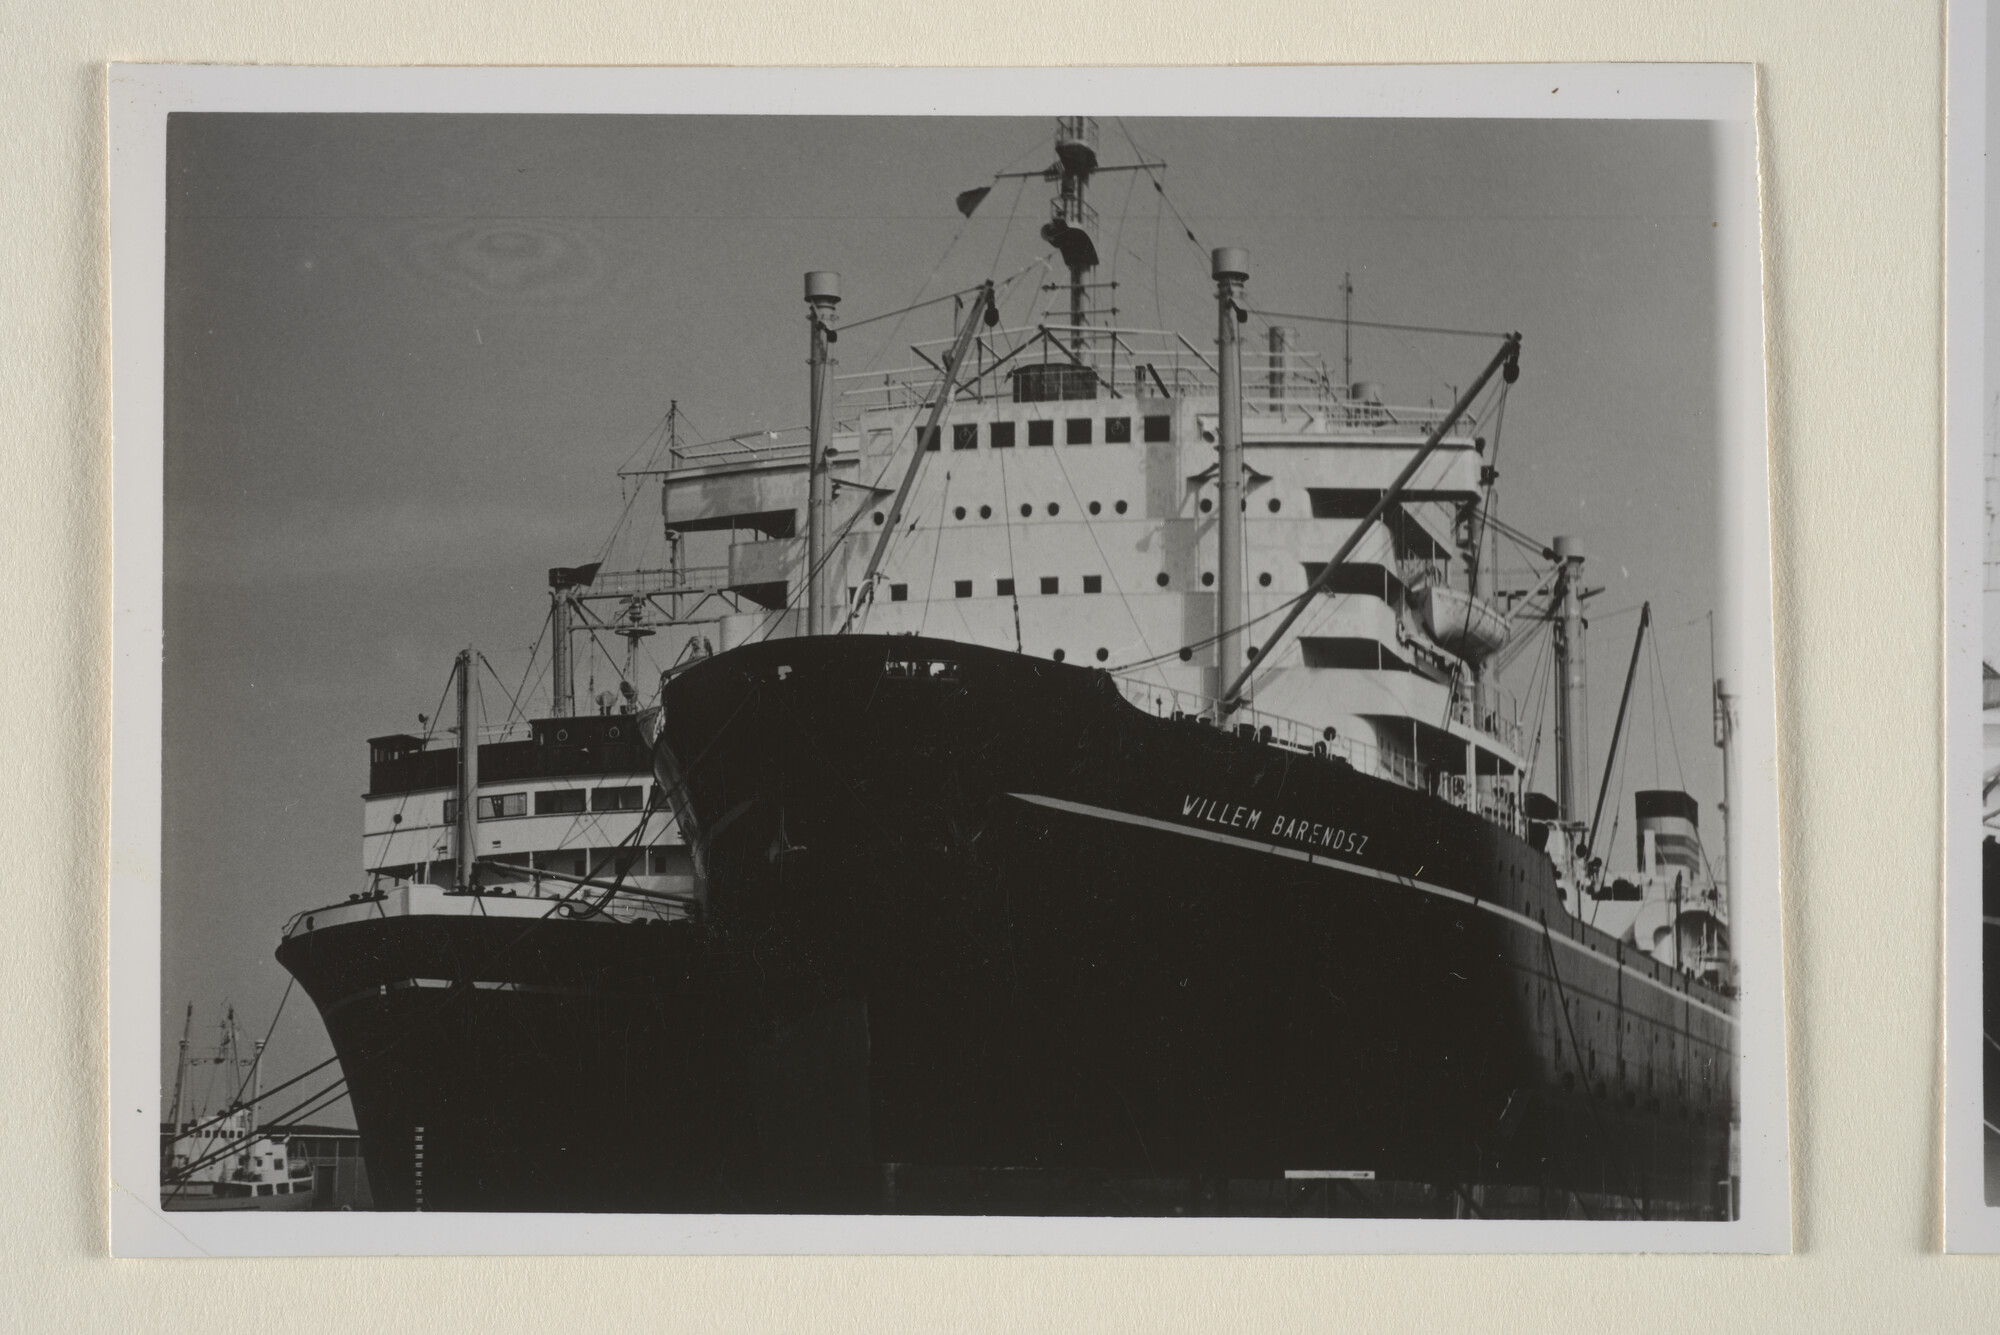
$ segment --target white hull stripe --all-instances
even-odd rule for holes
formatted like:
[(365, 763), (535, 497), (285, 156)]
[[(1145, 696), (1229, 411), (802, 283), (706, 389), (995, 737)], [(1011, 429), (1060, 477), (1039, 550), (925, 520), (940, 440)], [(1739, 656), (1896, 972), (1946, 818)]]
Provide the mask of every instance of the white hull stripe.
[(1550, 930), (1526, 915), (1452, 889), (1341, 859), (1238, 836), (1192, 827), (1167, 821), (1035, 794), (1010, 793), (1015, 799), (1057, 810), (1200, 839), (1313, 864), (1337, 867), (1344, 871), (1475, 906), (1602, 964), (1615, 966), (1624, 975), (1734, 1026), (1737, 1020), (1732, 1014), (1699, 1000), (1625, 964), (1611, 960), (1593, 948)]

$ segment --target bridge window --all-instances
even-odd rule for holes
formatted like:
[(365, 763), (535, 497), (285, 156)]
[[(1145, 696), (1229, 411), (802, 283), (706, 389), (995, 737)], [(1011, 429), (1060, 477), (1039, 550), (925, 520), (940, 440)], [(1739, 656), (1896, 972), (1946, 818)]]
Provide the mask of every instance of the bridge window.
[[(522, 816), (526, 814), (526, 793), (512, 793), (508, 794), (481, 795), (478, 801), (479, 818), (483, 820)], [(458, 804), (456, 799), (446, 798), (444, 821), (456, 821), (458, 813)]]
[(976, 423), (962, 423), (953, 425), (954, 450), (973, 450), (977, 448), (978, 440), (978, 427)]
[(1054, 595), (1059, 593), (1059, 577), (1040, 577), (1040, 592), (1045, 595)]
[(1105, 421), (1104, 439), (1106, 443), (1129, 443), (1131, 439), (1131, 419), (1127, 417), (1107, 417)]
[(1054, 424), (1052, 420), (1030, 420), (1028, 424), (1028, 446), (1052, 446), (1054, 442)]
[(890, 589), (890, 598), (892, 602), (903, 602), (908, 600), (908, 584), (891, 584)]
[(1171, 438), (1171, 417), (1167, 415), (1148, 415), (1143, 420), (1143, 432), (1144, 440), (1149, 443), (1168, 442)]
[(973, 582), (969, 580), (956, 580), (954, 584), (954, 595), (958, 598), (968, 598), (973, 596)]
[(1414, 671), (1413, 667), (1380, 642), (1363, 637), (1301, 637), (1300, 644), (1306, 666), (1315, 668)]
[(583, 813), (585, 807), (585, 792), (581, 789), (540, 791), (535, 794), (535, 815), (571, 814)]
[(996, 581), (996, 596), (1008, 597), (1015, 595), (1015, 580), (1011, 578), (1001, 578)]
[(940, 449), (941, 429), (937, 427), (920, 428), (923, 449), (929, 451), (936, 451)]
[(639, 811), (643, 805), (644, 790), (641, 786), (598, 787), (591, 792), (592, 811)]
[(1066, 445), (1087, 445), (1092, 443), (1093, 433), (1092, 418), (1071, 418), (1066, 420)]
[(996, 422), (990, 426), (990, 447), (996, 449), (1013, 448), (1015, 444), (1015, 424), (1011, 422)]
[(1094, 594), (1101, 593), (1102, 587), (1102, 577), (1098, 575), (1085, 575), (1083, 579), (1083, 592), (1087, 594)]

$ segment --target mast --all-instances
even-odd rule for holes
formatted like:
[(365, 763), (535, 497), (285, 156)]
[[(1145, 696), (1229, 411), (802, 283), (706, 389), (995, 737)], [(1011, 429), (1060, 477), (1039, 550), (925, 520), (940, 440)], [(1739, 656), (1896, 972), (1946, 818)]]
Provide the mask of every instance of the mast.
[(1247, 320), (1247, 312), (1237, 301), (1247, 277), (1247, 251), (1225, 246), (1212, 251), (1212, 273), (1216, 283), (1218, 311), (1218, 422), (1217, 627), (1214, 695), (1220, 708), (1224, 689), (1243, 664), (1246, 585), (1242, 566), (1244, 510), (1243, 491), (1241, 324)]
[(1733, 813), (1731, 802), (1733, 772), (1736, 763), (1735, 732), (1735, 697), (1727, 691), (1724, 680), (1718, 676), (1714, 682), (1714, 743), (1722, 752), (1722, 799), (1720, 804), (1723, 840), (1723, 867), (1722, 886), (1725, 910), (1733, 931), (1733, 899), (1735, 882), (1732, 839)]
[(1344, 272), (1342, 288), (1343, 296), (1343, 381), (1341, 392), (1343, 399), (1351, 394), (1353, 381), (1352, 362), (1352, 297), (1354, 290), (1351, 280), (1351, 272)]
[(1558, 777), (1559, 818), (1567, 830), (1580, 827), (1587, 786), (1585, 702), (1585, 630), (1583, 617), (1582, 556), (1573, 550), (1573, 539), (1566, 535), (1553, 538), (1553, 554), (1559, 567), (1553, 608), (1556, 679), (1555, 743)]
[(1645, 639), (1650, 623), (1650, 601), (1642, 603), (1641, 615), (1614, 725), (1614, 730), (1607, 753), (1606, 767), (1602, 777), (1589, 831), (1587, 850), (1594, 854), (1595, 841), (1612, 777), (1616, 767), (1616, 758)]
[(1059, 117), (1055, 144), (1061, 181), (1050, 221), (1042, 228), (1042, 238), (1059, 248), (1069, 272), (1070, 318), (1073, 351), (1081, 354), (1085, 348), (1082, 328), (1087, 320), (1086, 295), (1089, 275), (1099, 262), (1092, 235), (1095, 219), (1085, 200), (1088, 179), (1098, 168), (1096, 121), (1088, 116)]
[(170, 1123), (176, 1134), (182, 1129), (182, 1112), (192, 1015), (192, 1003), (187, 1003), (183, 1031), (178, 1048), (178, 1057)]
[(569, 717), (574, 711), (572, 640), (574, 606), (561, 570), (550, 569), (551, 598), (551, 665), (552, 693), (551, 714), (556, 717)]
[[(598, 561), (578, 567), (549, 567), (548, 577), (551, 594), (551, 712), (553, 717), (567, 717), (574, 714), (574, 635), (580, 595), (577, 591), (588, 586), (594, 581), (602, 563)], [(670, 409), (669, 427), (670, 433), (672, 413)]]
[(457, 780), (456, 861), (455, 887), (462, 892), (473, 889), (477, 846), (478, 740), (473, 718), (471, 683), (473, 652), (468, 648), (459, 652), (456, 662), (456, 698), (458, 725), (459, 757)]
[(250, 1079), (251, 1097), (248, 1105), (249, 1115), (247, 1131), (254, 1133), (258, 1123), (257, 1111), (261, 1098), (261, 1060), (265, 1045), (265, 1040), (255, 1040), (253, 1051), (252, 1070)]
[(827, 454), (831, 442), (832, 426), (830, 405), (829, 344), (838, 338), (830, 325), (839, 299), (839, 274), (828, 271), (806, 272), (804, 280), (810, 330), (810, 422), (806, 615), (806, 635), (825, 635), (832, 609), (828, 596), (827, 546), (830, 535), (830, 477)]

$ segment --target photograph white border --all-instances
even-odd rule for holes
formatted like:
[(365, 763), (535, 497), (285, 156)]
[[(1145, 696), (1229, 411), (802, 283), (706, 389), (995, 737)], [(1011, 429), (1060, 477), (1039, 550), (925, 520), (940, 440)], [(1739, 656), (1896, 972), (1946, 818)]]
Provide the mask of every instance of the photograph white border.
[(1943, 702), (1944, 1033), (1943, 1164), (1946, 1250), (1956, 1252), (2000, 1252), (2000, 1210), (1985, 1203), (1983, 1078), (1984, 1059), (1982, 838), (1985, 503), (1986, 275), (1989, 0), (1951, 0), (1947, 18), (1945, 157), (1945, 336), (1943, 550), (1945, 564)]
[[(112, 1252), (119, 1256), (615, 1254), (1285, 1254), (1788, 1251), (1791, 1237), (1761, 243), (1754, 70), (1750, 66), (1637, 64), (1146, 69), (388, 69), (113, 65), (109, 76), (114, 468), (114, 672), (110, 851), (110, 1091)], [(497, 112), (559, 114), (1025, 115), (1041, 110), (1071, 114), (1704, 120), (1717, 126), (1724, 578), (1733, 592), (1720, 626), (1740, 711), (1731, 885), (1760, 887), (1737, 901), (1733, 940), (1747, 979), (1740, 1020), (1741, 1217), (1728, 1222), (1011, 1218), (416, 1214), (360, 1212), (164, 1213), (158, 1209), (163, 378), (166, 118), (172, 112)]]

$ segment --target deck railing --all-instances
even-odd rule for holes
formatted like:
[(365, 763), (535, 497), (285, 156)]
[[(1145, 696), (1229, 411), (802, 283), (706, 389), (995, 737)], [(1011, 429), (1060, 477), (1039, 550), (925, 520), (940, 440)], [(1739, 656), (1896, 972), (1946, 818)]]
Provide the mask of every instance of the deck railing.
[[(1010, 378), (1025, 365), (1075, 367), (1096, 398), (1177, 398), (1216, 393), (1217, 373), (1211, 353), (1174, 331), (1043, 322), (979, 335), (959, 372), (953, 397), (961, 402), (1011, 401), (1016, 397)], [(1407, 406), (1384, 403), (1376, 386), (1337, 384), (1319, 352), (1290, 349), (1278, 351), (1245, 350), (1243, 407), (1250, 417), (1307, 419), (1317, 429), (1420, 435), (1434, 428), (1450, 410), (1442, 405)], [(939, 391), (951, 338), (911, 344), (919, 364), (835, 377), (841, 404), (850, 411), (913, 410), (930, 406)]]
[[(1431, 795), (1518, 834), (1522, 829), (1520, 810), (1511, 795), (1491, 787), (1482, 788), (1461, 770), (1427, 764), (1411, 753), (1382, 748), (1373, 743), (1245, 705), (1230, 715), (1227, 726), (1245, 737), (1302, 756), (1342, 759), (1359, 771)], [(1214, 699), (1141, 679), (1113, 676), (1127, 702), (1158, 717), (1186, 720), (1193, 726), (1214, 726), (1216, 712)]]

